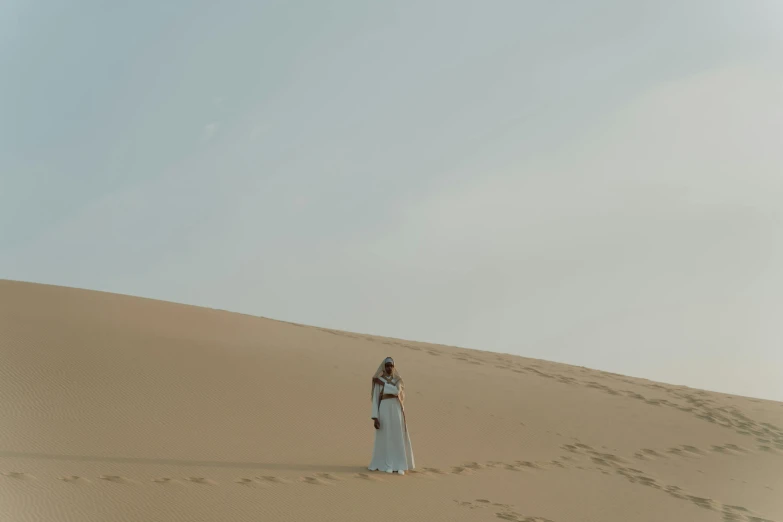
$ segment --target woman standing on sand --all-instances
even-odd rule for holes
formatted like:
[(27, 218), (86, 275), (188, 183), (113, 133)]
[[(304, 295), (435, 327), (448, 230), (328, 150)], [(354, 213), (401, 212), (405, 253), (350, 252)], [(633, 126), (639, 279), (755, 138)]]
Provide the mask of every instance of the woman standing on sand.
[(372, 458), (369, 470), (378, 470), (390, 473), (396, 472), (403, 476), (406, 470), (414, 469), (414, 459), (405, 418), (404, 404), (404, 383), (398, 372), (391, 357), (387, 357), (381, 364), (373, 376), (371, 393), (372, 405), (372, 417), (376, 431)]

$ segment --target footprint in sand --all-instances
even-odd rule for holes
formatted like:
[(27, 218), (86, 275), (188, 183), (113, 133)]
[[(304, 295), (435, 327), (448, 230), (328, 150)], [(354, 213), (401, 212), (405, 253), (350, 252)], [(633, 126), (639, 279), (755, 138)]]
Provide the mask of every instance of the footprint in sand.
[(98, 478), (105, 481), (120, 484), (128, 484), (133, 483), (128, 479), (122, 476), (108, 475), (102, 475)]
[(622, 464), (627, 464), (628, 462), (626, 459), (610, 453), (602, 453), (594, 452), (595, 455), (606, 460), (611, 462), (613, 465)]
[(596, 464), (600, 466), (605, 466), (607, 467), (612, 465), (606, 460), (601, 458), (595, 457), (591, 457), (591, 461)]
[(280, 477), (272, 476), (263, 476), (261, 477), (255, 477), (259, 480), (276, 484), (289, 484), (292, 482), (288, 480)]
[(642, 485), (656, 489), (663, 489), (663, 486), (660, 485), (656, 479), (650, 477), (644, 476), (637, 476), (636, 479)]
[(354, 476), (357, 478), (370, 481), (381, 481), (383, 480), (379, 477), (365, 473), (358, 473)]
[(85, 484), (90, 482), (90, 481), (82, 477), (78, 476), (62, 476), (64, 477), (59, 477), (59, 481), (60, 480), (67, 483), (72, 483), (76, 484), (83, 483)]
[(724, 505), (722, 511), (724, 517), (724, 521), (728, 522), (737, 521), (746, 521), (750, 515), (750, 511), (742, 506)]
[(710, 449), (712, 452), (719, 453), (727, 455), (738, 455), (741, 453), (748, 453), (741, 448), (739, 446), (726, 444), (727, 445), (712, 445)]
[(515, 461), (514, 464), (521, 467), (525, 468), (529, 468), (539, 470), (545, 469), (541, 465), (535, 462), (527, 461)]
[(436, 468), (423, 468), (423, 470), (431, 474), (439, 475), (443, 475), (447, 474), (446, 472), (440, 469)]
[(542, 517), (533, 517), (527, 516), (514, 512), (499, 512), (501, 513), (496, 513), (496, 517), (504, 520), (508, 520), (514, 522), (554, 522), (550, 520)]
[(324, 480), (317, 477), (309, 476), (305, 476), (298, 479), (302, 482), (313, 485), (326, 486), (331, 485), (330, 483)]
[(203, 485), (215, 485), (216, 483), (204, 477), (187, 477), (185, 480), (192, 483)]
[(7, 472), (3, 472), (2, 475), (6, 476), (6, 477), (18, 480), (33, 480), (34, 478), (33, 476), (23, 472), (11, 471)]
[(547, 468), (541, 463), (534, 462), (528, 461), (516, 461), (512, 463), (505, 463), (502, 465), (503, 469), (520, 472), (535, 470), (544, 470)]
[(691, 495), (687, 495), (686, 498), (694, 504), (701, 508), (706, 509), (713, 511), (721, 511), (720, 507), (714, 500), (707, 498), (700, 497)]
[(456, 500), (455, 498), (454, 502), (463, 507), (470, 509), (481, 509), (486, 508), (492, 505), (499, 507), (510, 509), (510, 506), (505, 505), (501, 504), (492, 504), (490, 500), (484, 499), (478, 499), (473, 502)]
[(637, 458), (641, 457), (642, 460), (653, 460), (657, 458), (663, 459), (667, 458), (666, 456), (653, 449), (644, 448), (636, 454)]
[(176, 483), (178, 482), (173, 479), (168, 477), (158, 477), (151, 480), (152, 482), (162, 484), (169, 484)]
[(333, 481), (341, 481), (342, 479), (330, 473), (326, 473), (322, 472), (323, 473), (316, 473), (315, 476), (320, 479), (324, 480)]

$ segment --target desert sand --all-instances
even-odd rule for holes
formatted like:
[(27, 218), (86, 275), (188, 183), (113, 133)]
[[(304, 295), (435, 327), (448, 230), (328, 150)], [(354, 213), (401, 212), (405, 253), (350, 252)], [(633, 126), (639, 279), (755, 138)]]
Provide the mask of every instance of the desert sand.
[[(513, 521), (542, 522), (783, 521), (783, 403), (704, 391), (523, 357), (316, 328), (228, 312), (121, 295), (36, 284), (0, 281), (0, 520), (17, 522), (222, 521)], [(407, 387), (406, 414), (418, 469), (403, 476), (367, 471), (373, 440), (369, 393), (371, 375), (385, 356), (393, 356)]]

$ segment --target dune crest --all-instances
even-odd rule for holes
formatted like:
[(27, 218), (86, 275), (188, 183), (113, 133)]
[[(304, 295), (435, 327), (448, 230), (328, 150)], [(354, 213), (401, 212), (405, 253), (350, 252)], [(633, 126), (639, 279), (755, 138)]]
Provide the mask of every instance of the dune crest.
[[(454, 521), (507, 520), (520, 522), (635, 521), (783, 521), (783, 404), (699, 390), (522, 357), (310, 327), (234, 313), (134, 297), (54, 286), (0, 280), (0, 520), (79, 522), (123, 520), (153, 521), (368, 520), (383, 506), (384, 516), (402, 520)], [(407, 384), (406, 412), (418, 469), (401, 476), (368, 471), (373, 434), (367, 390), (374, 369), (390, 354)]]

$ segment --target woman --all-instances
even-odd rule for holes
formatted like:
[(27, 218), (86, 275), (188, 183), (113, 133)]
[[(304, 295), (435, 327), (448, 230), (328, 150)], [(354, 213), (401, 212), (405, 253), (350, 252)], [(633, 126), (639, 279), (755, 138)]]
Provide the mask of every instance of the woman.
[(379, 470), (389, 473), (398, 472), (401, 476), (408, 470), (414, 469), (414, 459), (406, 423), (404, 407), (404, 383), (396, 369), (392, 358), (388, 357), (381, 364), (372, 379), (372, 417), (376, 431), (372, 459), (369, 469), (374, 471)]

